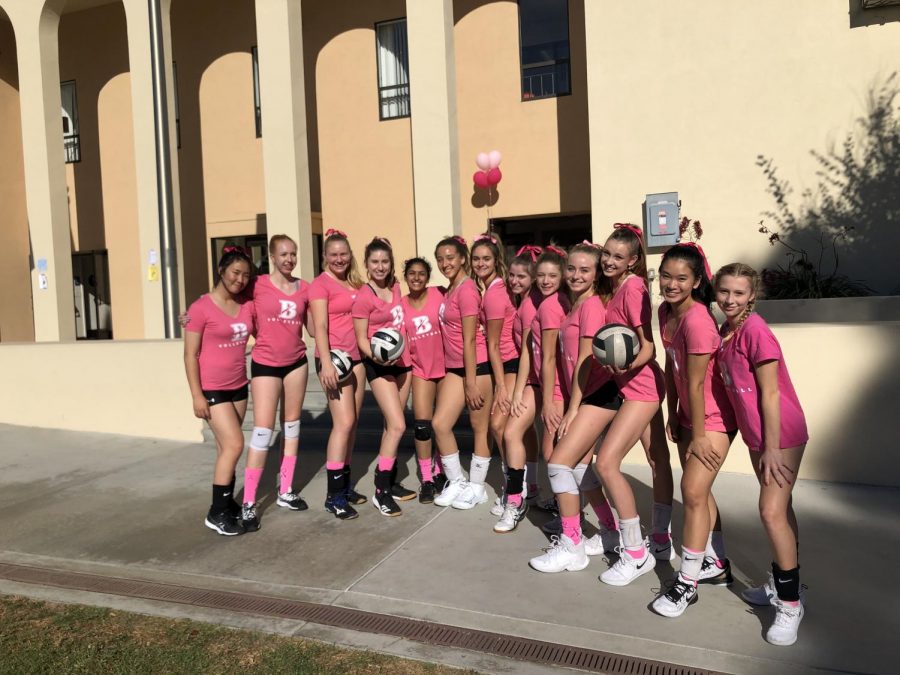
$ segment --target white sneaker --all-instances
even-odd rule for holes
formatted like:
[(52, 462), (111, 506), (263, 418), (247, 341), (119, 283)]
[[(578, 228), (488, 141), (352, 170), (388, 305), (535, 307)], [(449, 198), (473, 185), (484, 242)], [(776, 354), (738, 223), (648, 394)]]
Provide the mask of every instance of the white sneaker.
[(439, 495), (435, 497), (433, 502), (436, 506), (445, 507), (450, 506), (464, 490), (468, 483), (463, 477), (458, 479), (448, 481)]
[[(749, 604), (757, 606), (775, 606), (777, 603), (777, 593), (775, 588), (773, 575), (770, 570), (767, 575), (767, 580), (765, 584), (756, 587), (748, 588), (741, 592), (742, 599)], [(800, 593), (800, 602), (805, 605), (806, 601), (805, 592), (805, 586), (801, 586)]]
[(686, 582), (681, 579), (680, 575), (676, 575), (674, 582), (666, 592), (659, 595), (652, 603), (652, 609), (657, 613), (665, 617), (674, 618), (681, 616), (689, 605), (693, 604), (698, 600), (697, 587), (692, 583)]
[(524, 517), (528, 509), (528, 504), (523, 500), (520, 506), (507, 502), (501, 515), (500, 519), (493, 527), (494, 532), (499, 533), (507, 533), (514, 530)]
[(621, 546), (621, 539), (619, 531), (606, 529), (601, 526), (600, 531), (596, 534), (585, 541), (585, 548), (586, 554), (590, 556), (599, 555), (606, 553), (614, 553), (617, 548)]
[(495, 500), (490, 510), (491, 515), (498, 517), (502, 516), (504, 512), (504, 507), (503, 500), (502, 496), (498, 496)]
[(545, 553), (530, 560), (529, 565), (535, 570), (547, 573), (557, 573), (563, 571), (579, 571), (583, 569), (590, 563), (585, 551), (585, 543), (583, 538), (578, 544), (574, 544), (572, 540), (565, 535), (551, 537), (551, 545), (545, 549)]
[(734, 582), (729, 559), (720, 560), (708, 555), (706, 555), (702, 563), (698, 583), (703, 584), (717, 586), (729, 586)]
[(468, 510), (473, 508), (478, 505), (488, 501), (488, 498), (484, 484), (480, 484), (468, 482), (456, 499), (451, 502), (451, 507), (462, 510)]
[(645, 542), (650, 552), (654, 557), (657, 560), (665, 562), (674, 560), (676, 555), (671, 537), (664, 543), (658, 543), (651, 535), (645, 538)]
[(769, 643), (780, 646), (789, 646), (796, 642), (799, 625), (804, 615), (804, 608), (802, 603), (790, 606), (776, 599), (775, 603), (776, 613), (775, 620), (766, 633), (766, 639)]
[(642, 560), (635, 560), (622, 546), (617, 549), (620, 558), (609, 569), (600, 575), (600, 580), (604, 583), (616, 586), (623, 586), (627, 585), (640, 576), (654, 570), (656, 559), (644, 548), (645, 555)]

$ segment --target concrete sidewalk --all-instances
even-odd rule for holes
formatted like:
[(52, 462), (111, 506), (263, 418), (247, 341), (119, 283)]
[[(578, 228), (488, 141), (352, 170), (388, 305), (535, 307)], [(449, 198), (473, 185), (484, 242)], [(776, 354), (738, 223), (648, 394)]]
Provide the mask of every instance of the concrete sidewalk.
[[(716, 485), (736, 582), (731, 588), (701, 589), (701, 601), (676, 621), (657, 616), (648, 609), (657, 589), (674, 573), (667, 564), (626, 588), (605, 587), (597, 578), (607, 565), (598, 557), (582, 572), (543, 576), (526, 565), (547, 541), (537, 526), (546, 516), (533, 511), (514, 534), (494, 535), (487, 504), (468, 513), (407, 502), (401, 518), (385, 519), (367, 504), (356, 521), (340, 522), (322, 510), (325, 488), (323, 444), (311, 441), (302, 449), (297, 481), (311, 509), (297, 514), (274, 507), (272, 493), (278, 454), (274, 452), (263, 482), (262, 531), (235, 538), (220, 537), (201, 525), (208, 505), (213, 448), (209, 445), (0, 425), (1, 561), (224, 590), (236, 590), (344, 606), (735, 673), (798, 673), (819, 670), (887, 673), (897, 670), (889, 643), (900, 630), (892, 602), (894, 561), (900, 557), (900, 490), (801, 481), (794, 492), (801, 530), (803, 582), (809, 586), (807, 611), (797, 644), (787, 649), (770, 646), (762, 639), (774, 610), (751, 611), (738, 597), (747, 584), (763, 581), (771, 556), (756, 512), (757, 488), (751, 477), (721, 474)], [(648, 523), (651, 497), (647, 467), (629, 466), (644, 521)], [(361, 493), (371, 494), (373, 453), (358, 452), (353, 459)], [(378, 648), (377, 643), (347, 636), (339, 641)], [(135, 604), (140, 611), (171, 613), (171, 608)], [(216, 620), (201, 609), (181, 608), (201, 620)], [(673, 528), (680, 541), (681, 508), (677, 502)], [(443, 655), (434, 648), (417, 656), (441, 661)], [(489, 481), (498, 486), (499, 461), (495, 461)], [(465, 665), (491, 670), (491, 664), (463, 660)], [(855, 552), (863, 541), (876, 556)], [(415, 461), (406, 454), (406, 469), (412, 473)], [(66, 599), (65, 594), (54, 591), (43, 596)], [(26, 592), (6, 584), (0, 590)], [(418, 487), (412, 476), (406, 486)]]

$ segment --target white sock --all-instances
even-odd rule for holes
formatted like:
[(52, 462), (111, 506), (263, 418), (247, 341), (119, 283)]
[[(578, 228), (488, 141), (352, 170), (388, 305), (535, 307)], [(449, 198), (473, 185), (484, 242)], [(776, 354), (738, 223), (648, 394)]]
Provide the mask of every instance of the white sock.
[(441, 459), (444, 472), (449, 481), (464, 479), (462, 471), (458, 452), (451, 455), (443, 455)]
[(619, 519), (619, 525), (623, 544), (625, 548), (632, 549), (637, 549), (643, 547), (643, 539), (641, 531), (639, 515), (629, 519)]
[(668, 534), (670, 531), (672, 511), (672, 505), (659, 503), (654, 502), (652, 512), (652, 533), (657, 534)]
[(707, 543), (705, 554), (718, 560), (725, 560), (726, 556), (724, 538), (722, 531), (711, 531)]
[(473, 455), (470, 467), (469, 482), (482, 485), (484, 484), (490, 464), (491, 458)]
[(695, 584), (699, 578), (704, 557), (704, 553), (695, 551), (682, 547), (682, 560), (680, 574), (688, 580)]

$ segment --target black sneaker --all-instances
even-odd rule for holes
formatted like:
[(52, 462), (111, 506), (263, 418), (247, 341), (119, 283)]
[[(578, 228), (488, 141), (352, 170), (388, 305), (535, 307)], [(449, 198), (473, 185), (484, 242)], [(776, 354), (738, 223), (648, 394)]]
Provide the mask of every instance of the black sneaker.
[(261, 526), (257, 511), (257, 505), (254, 503), (245, 503), (242, 508), (242, 513), (241, 518), (244, 530), (247, 532), (254, 532), (259, 530)]
[(382, 515), (390, 517), (394, 517), (402, 515), (402, 511), (396, 502), (390, 490), (384, 490), (382, 491), (376, 490), (373, 500), (373, 505), (379, 510)]
[(436, 487), (434, 481), (426, 481), (421, 484), (419, 494), (419, 502), (423, 504), (428, 504), (433, 503), (436, 491)]
[(359, 505), (364, 504), (368, 501), (367, 497), (355, 491), (354, 486), (348, 486), (345, 490), (344, 495), (348, 503), (354, 505)]
[(228, 503), (227, 511), (237, 520), (241, 520), (242, 516), (242, 505), (232, 499)]
[(724, 559), (724, 565), (720, 567), (717, 560), (710, 556), (705, 556), (701, 568), (700, 577), (697, 583), (716, 586), (727, 586), (733, 584), (733, 578), (729, 559)]
[(434, 474), (433, 479), (435, 493), (438, 494), (442, 492), (448, 481), (447, 476), (443, 473)]
[(408, 501), (414, 499), (417, 494), (415, 491), (407, 489), (401, 483), (393, 483), (390, 488), (391, 494), (397, 501)]
[(348, 502), (343, 492), (335, 495), (330, 495), (326, 498), (325, 505), (325, 510), (341, 520), (346, 520), (358, 518), (358, 513)]
[(302, 498), (299, 493), (296, 493), (291, 490), (284, 493), (279, 493), (276, 502), (277, 506), (289, 509), (295, 511), (300, 511), (307, 510), (308, 506), (306, 502)]
[(219, 534), (226, 536), (235, 536), (244, 534), (245, 530), (241, 521), (237, 519), (227, 510), (217, 512), (210, 508), (205, 520), (205, 525)]

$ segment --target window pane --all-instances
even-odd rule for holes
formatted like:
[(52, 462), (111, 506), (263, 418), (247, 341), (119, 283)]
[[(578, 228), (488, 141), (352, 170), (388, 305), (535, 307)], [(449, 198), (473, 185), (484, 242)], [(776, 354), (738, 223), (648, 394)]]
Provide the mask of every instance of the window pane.
[(570, 93), (569, 70), (569, 38), (567, 0), (519, 0), (522, 82), (522, 99), (537, 98)]
[(80, 162), (80, 142), (78, 116), (77, 95), (74, 81), (61, 82), (62, 123), (64, 142), (65, 163)]
[(407, 27), (405, 19), (376, 24), (376, 39), (380, 116), (381, 120), (409, 116), (410, 112), (409, 92)]

